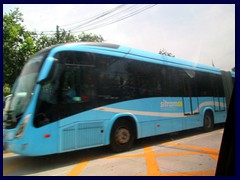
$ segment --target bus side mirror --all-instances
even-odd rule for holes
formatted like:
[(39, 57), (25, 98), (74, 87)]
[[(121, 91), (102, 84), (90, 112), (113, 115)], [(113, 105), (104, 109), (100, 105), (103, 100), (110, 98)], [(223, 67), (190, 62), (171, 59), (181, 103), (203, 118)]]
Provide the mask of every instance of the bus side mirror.
[[(63, 70), (64, 66), (63, 64), (59, 63), (60, 62), (56, 59), (54, 59), (51, 67), (48, 74), (45, 76), (46, 77), (41, 79), (36, 83), (41, 84), (47, 84), (45, 83), (50, 82), (54, 80), (60, 72), (61, 71)], [(44, 66), (42, 67), (44, 68)], [(46, 69), (42, 69), (44, 70)]]
[(3, 110), (7, 104), (8, 104), (10, 99), (12, 98), (12, 94), (11, 94), (7, 96), (3, 99)]

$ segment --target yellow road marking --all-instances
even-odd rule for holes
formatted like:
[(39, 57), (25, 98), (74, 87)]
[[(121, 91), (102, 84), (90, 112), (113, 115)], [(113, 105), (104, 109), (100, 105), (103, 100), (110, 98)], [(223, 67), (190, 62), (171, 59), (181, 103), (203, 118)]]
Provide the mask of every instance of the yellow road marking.
[[(147, 168), (147, 174), (139, 174), (137, 175), (146, 176), (188, 176), (209, 175), (214, 175), (216, 171), (207, 171), (187, 172), (166, 173), (161, 173), (157, 162), (156, 157), (161, 156), (177, 156), (190, 155), (203, 154), (201, 153), (207, 154), (213, 158), (217, 161), (218, 157), (219, 150), (218, 150), (207, 148), (196, 146), (180, 144), (177, 144), (169, 142), (162, 145), (173, 146), (189, 150), (193, 150), (195, 151), (173, 152), (169, 152), (155, 153), (152, 148), (153, 147), (148, 147), (144, 148), (144, 153), (142, 154), (128, 154), (116, 155), (105, 157), (102, 159), (117, 158), (132, 158), (145, 157), (146, 164)], [(78, 176), (88, 164), (90, 162), (87, 160), (76, 165), (67, 175), (68, 176)]]
[(199, 151), (206, 154), (210, 154), (217, 155), (219, 154), (219, 150), (207, 148), (202, 147), (198, 146), (186, 145), (178, 143), (178, 144), (173, 143), (169, 142), (170, 143), (165, 143), (165, 145), (170, 146), (174, 146), (186, 149), (195, 150)]
[(160, 153), (156, 153), (155, 156), (178, 156), (189, 155), (202, 154), (201, 152), (193, 152), (190, 151), (186, 152), (168, 152)]
[(218, 161), (218, 155), (208, 154), (210, 156), (217, 161)]
[(17, 162), (19, 163), (15, 163), (11, 166), (7, 168), (4, 168), (3, 170), (3, 174), (7, 174), (8, 172), (12, 171), (17, 168), (23, 164), (23, 162)]
[(79, 163), (66, 175), (69, 176), (78, 176), (87, 165), (89, 161), (84, 161)]
[(165, 176), (202, 176), (211, 175), (215, 175), (215, 171), (213, 170), (209, 170), (211, 171), (203, 171), (189, 172), (184, 172), (170, 173), (163, 173), (160, 175)]
[(145, 157), (144, 154), (124, 154), (120, 155), (117, 155), (105, 157), (106, 158), (131, 158), (138, 157), (136, 158), (141, 157)]
[[(145, 147), (144, 149), (144, 153), (138, 154), (123, 154), (110, 156), (102, 158), (102, 159), (106, 158), (135, 158), (144, 157), (146, 162), (147, 172), (147, 174), (140, 174), (143, 176), (188, 176), (209, 175), (215, 175), (215, 171), (207, 171), (187, 172), (165, 173), (161, 173), (160, 170), (158, 162), (157, 163), (156, 157), (161, 156), (177, 156), (188, 155), (203, 154), (201, 153), (207, 154), (211, 157), (217, 161), (218, 159), (219, 150), (201, 147), (199, 146), (187, 145), (179, 143), (168, 142), (168, 143), (161, 144), (167, 146), (172, 146), (180, 148), (184, 150), (188, 150), (190, 151), (176, 152), (167, 152), (155, 153), (152, 148), (153, 147)], [(67, 175), (68, 176), (78, 176), (84, 169), (88, 164), (90, 160), (83, 160), (83, 161), (77, 164)], [(3, 174), (10, 173), (8, 172), (12, 171), (20, 166), (22, 166), (23, 162), (19, 162), (14, 164), (7, 168), (3, 168)], [(7, 157), (15, 155), (14, 153), (5, 153), (4, 152), (3, 157)], [(3, 163), (5, 167), (7, 164), (5, 161)]]
[(148, 147), (144, 148), (144, 153), (146, 161), (147, 171), (147, 175), (150, 176), (157, 176), (161, 175), (160, 171), (158, 167), (158, 163), (157, 163), (155, 155), (152, 149), (152, 147)]

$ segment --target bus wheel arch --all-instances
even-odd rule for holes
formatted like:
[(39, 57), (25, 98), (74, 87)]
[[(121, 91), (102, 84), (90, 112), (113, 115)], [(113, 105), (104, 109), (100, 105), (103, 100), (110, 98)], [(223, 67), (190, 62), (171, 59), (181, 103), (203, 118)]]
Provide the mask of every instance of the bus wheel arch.
[(204, 114), (203, 121), (203, 130), (206, 132), (208, 132), (212, 130), (214, 126), (214, 114), (212, 110), (211, 109), (207, 109)]
[(112, 126), (110, 134), (110, 148), (115, 152), (123, 152), (128, 150), (132, 148), (133, 143), (137, 136), (137, 128), (135, 120), (132, 117), (128, 116), (121, 116), (115, 120)]

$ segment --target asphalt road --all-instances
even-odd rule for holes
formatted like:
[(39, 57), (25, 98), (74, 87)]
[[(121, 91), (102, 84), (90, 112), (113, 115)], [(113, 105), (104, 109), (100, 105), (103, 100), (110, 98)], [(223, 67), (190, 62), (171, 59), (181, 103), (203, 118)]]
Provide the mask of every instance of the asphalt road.
[(26, 157), (11, 153), (3, 152), (3, 176), (17, 176), (21, 175), (26, 176), (213, 176), (215, 173), (223, 132), (223, 126), (218, 125), (212, 132), (204, 133), (199, 129), (190, 130), (172, 134), (163, 135), (137, 140), (130, 151), (123, 153), (115, 154), (110, 151), (108, 147), (104, 147), (94, 148), (86, 150), (82, 150), (60, 154), (37, 157)]

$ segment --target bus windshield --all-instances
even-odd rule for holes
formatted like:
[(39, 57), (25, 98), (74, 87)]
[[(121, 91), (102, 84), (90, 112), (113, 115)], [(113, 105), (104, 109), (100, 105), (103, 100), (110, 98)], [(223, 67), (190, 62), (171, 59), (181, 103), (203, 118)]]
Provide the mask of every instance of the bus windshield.
[(40, 70), (41, 64), (42, 66), (43, 61), (47, 54), (47, 52), (46, 52), (39, 54), (29, 59), (29, 60), (24, 67), (18, 79), (12, 95), (8, 101), (7, 105), (5, 106), (4, 113), (4, 128), (8, 129), (15, 128), (22, 116), (29, 103), (34, 92), (34, 88), (36, 84), (37, 78)]

